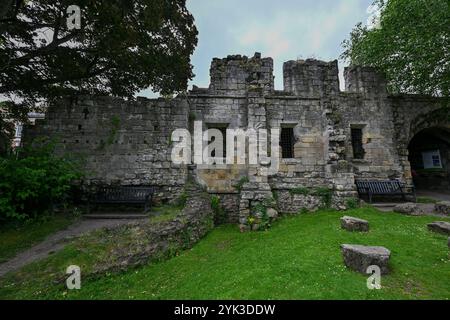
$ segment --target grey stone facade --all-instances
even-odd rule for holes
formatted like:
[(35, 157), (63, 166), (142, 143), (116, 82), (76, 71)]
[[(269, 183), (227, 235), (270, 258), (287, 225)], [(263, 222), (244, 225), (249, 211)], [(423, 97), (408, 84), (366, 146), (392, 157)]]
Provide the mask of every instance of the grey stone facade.
[[(172, 149), (171, 132), (179, 127), (193, 130), (194, 121), (202, 121), (204, 127), (237, 128), (292, 128), (294, 133), (293, 158), (281, 159), (279, 172), (271, 176), (261, 176), (256, 168), (248, 165), (228, 165), (214, 169), (196, 168), (196, 179), (206, 187), (209, 193), (219, 195), (230, 221), (242, 223), (260, 199), (246, 199), (257, 184), (264, 196), (253, 193), (252, 197), (261, 197), (276, 201), (276, 210), (295, 213), (305, 208), (311, 210), (323, 205), (323, 197), (315, 189), (330, 190), (332, 207), (344, 210), (347, 200), (357, 196), (354, 181), (359, 178), (382, 179), (395, 178), (412, 183), (411, 171), (408, 159), (408, 143), (417, 132), (432, 126), (450, 128), (448, 100), (429, 97), (388, 95), (383, 77), (371, 68), (351, 67), (345, 69), (345, 92), (340, 92), (337, 61), (325, 62), (310, 59), (286, 62), (283, 67), (285, 88), (281, 91), (274, 89), (273, 62), (271, 58), (263, 58), (257, 53), (254, 57), (230, 56), (223, 59), (214, 58), (211, 65), (211, 82), (209, 88), (199, 88), (195, 86), (192, 90), (173, 99), (145, 99), (129, 102), (114, 98), (81, 96), (75, 99), (66, 99), (48, 109), (46, 119), (37, 121), (36, 125), (25, 128), (25, 142), (39, 136), (50, 136), (57, 139), (58, 151), (80, 155), (85, 159), (90, 183), (142, 184), (159, 186), (157, 201), (172, 201), (181, 194), (187, 178), (187, 165), (174, 165), (170, 158)], [(354, 159), (351, 132), (353, 128), (361, 129), (364, 154), (363, 159)], [(247, 177), (248, 182), (238, 188), (241, 177)], [(291, 191), (299, 188), (310, 191), (300, 194)]]

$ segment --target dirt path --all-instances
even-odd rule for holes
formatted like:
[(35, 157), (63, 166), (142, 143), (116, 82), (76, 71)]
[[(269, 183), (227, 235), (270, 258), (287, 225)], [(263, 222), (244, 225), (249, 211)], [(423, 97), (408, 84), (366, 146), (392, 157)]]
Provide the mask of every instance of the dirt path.
[(70, 239), (77, 237), (87, 232), (105, 227), (111, 227), (143, 220), (125, 219), (84, 219), (71, 225), (66, 229), (49, 236), (42, 242), (18, 254), (13, 258), (4, 263), (0, 264), (0, 277), (11, 271), (16, 270), (32, 262), (45, 258), (50, 254), (59, 251), (67, 244)]

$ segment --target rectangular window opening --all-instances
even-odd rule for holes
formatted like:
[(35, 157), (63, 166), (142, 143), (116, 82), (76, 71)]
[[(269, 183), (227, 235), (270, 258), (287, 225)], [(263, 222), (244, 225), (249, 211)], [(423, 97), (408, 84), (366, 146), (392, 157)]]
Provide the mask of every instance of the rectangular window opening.
[(282, 157), (283, 159), (290, 158), (294, 158), (294, 142), (295, 144), (293, 128), (281, 128), (280, 144), (282, 153)]
[[(219, 130), (222, 134), (223, 148), (223, 158), (226, 158), (226, 132), (228, 125), (226, 124), (221, 124), (219, 125), (207, 125), (207, 128), (210, 129), (215, 129)], [(211, 151), (211, 155), (212, 157), (216, 157), (216, 150)]]
[(353, 153), (353, 158), (356, 159), (364, 159), (364, 156), (365, 152), (363, 146), (363, 142), (362, 138), (363, 136), (362, 132), (362, 128), (351, 128), (351, 134)]

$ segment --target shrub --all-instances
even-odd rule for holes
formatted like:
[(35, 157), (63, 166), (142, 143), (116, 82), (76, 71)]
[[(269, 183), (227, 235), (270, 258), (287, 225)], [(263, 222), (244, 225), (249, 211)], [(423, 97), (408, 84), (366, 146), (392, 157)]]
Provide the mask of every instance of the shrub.
[(4, 158), (0, 158), (0, 221), (23, 220), (36, 218), (49, 210), (54, 203), (65, 202), (68, 200), (74, 181), (80, 179), (82, 175), (77, 162), (66, 157), (57, 157), (54, 153), (54, 143), (44, 142), (38, 145), (40, 146), (25, 149), (20, 153), (20, 157), (13, 155)]
[(181, 208), (184, 208), (186, 204), (188, 197), (188, 195), (186, 191), (183, 191), (180, 195), (176, 200), (175, 205)]
[(211, 198), (211, 207), (214, 213), (214, 221), (215, 225), (217, 225), (225, 223), (227, 219), (226, 213), (220, 203), (220, 199), (218, 196), (214, 195)]
[(350, 198), (346, 200), (346, 205), (347, 209), (355, 209), (359, 207), (359, 200), (355, 198)]
[(328, 189), (330, 188), (323, 187), (319, 187), (314, 190), (314, 195), (319, 196), (321, 199), (323, 208), (329, 208), (331, 207), (332, 195), (332, 190)]
[(237, 184), (235, 186), (236, 189), (240, 192), (242, 188), (245, 183), (249, 182), (249, 178), (246, 176), (242, 176), (244, 177), (241, 177)]
[(278, 203), (279, 197), (279, 195), (277, 191), (275, 190), (271, 193), (273, 194), (273, 198), (276, 203)]
[(262, 231), (269, 229), (271, 227), (270, 218), (268, 217), (266, 205), (262, 203), (258, 203), (253, 209), (255, 215), (259, 216), (258, 222), (259, 226), (257, 230)]

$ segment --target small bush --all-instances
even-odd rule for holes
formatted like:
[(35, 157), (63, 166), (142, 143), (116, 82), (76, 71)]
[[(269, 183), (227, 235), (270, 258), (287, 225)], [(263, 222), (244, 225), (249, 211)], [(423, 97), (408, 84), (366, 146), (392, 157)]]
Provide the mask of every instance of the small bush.
[(225, 211), (221, 205), (220, 202), (220, 198), (217, 196), (213, 195), (211, 198), (211, 206), (214, 213), (214, 221), (215, 225), (217, 225), (225, 223), (227, 220), (227, 216)]
[(20, 154), (20, 158), (14, 155), (4, 158), (0, 158), (0, 221), (12, 221), (34, 219), (48, 212), (52, 205), (61, 202), (66, 202), (70, 199), (70, 194), (74, 181), (80, 179), (82, 175), (77, 162), (65, 157), (59, 157), (54, 154), (54, 144), (47, 142), (40, 142), (39, 146), (25, 149)]
[(346, 200), (346, 205), (347, 209), (355, 209), (359, 207), (359, 200), (355, 198), (350, 198)]
[(267, 213), (267, 209), (266, 205), (262, 203), (258, 203), (253, 209), (254, 215), (259, 216), (258, 223), (258, 230), (261, 231), (268, 230), (271, 226), (271, 222), (269, 217)]
[(275, 189), (272, 193), (274, 201), (277, 203), (278, 203), (279, 197), (279, 195), (277, 191)]
[(242, 187), (245, 183), (249, 182), (249, 178), (246, 176), (242, 176), (244, 177), (241, 177), (237, 184), (235, 186), (236, 189), (240, 192), (242, 188)]
[(322, 208), (329, 208), (331, 207), (332, 197), (332, 190), (328, 189), (330, 188), (323, 187), (319, 187), (314, 190), (314, 195), (318, 196), (321, 198), (322, 204)]
[(188, 116), (189, 123), (190, 122), (194, 122), (197, 118), (196, 113), (191, 111)]
[(176, 201), (175, 205), (179, 207), (184, 208), (186, 204), (188, 197), (188, 195), (184, 190), (180, 195), (176, 200)]

